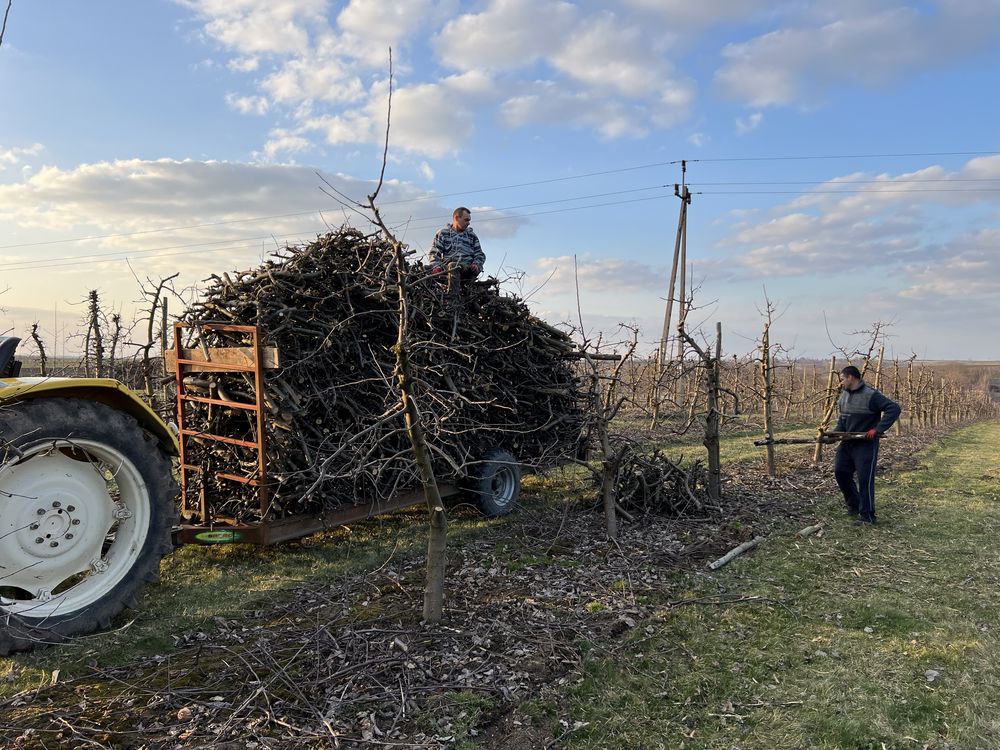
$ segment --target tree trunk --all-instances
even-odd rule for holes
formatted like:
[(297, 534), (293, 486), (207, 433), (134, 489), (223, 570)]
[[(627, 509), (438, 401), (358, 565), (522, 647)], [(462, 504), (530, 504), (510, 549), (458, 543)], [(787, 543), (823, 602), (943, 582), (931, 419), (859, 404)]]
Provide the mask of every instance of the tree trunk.
[[(834, 409), (837, 403), (836, 392), (834, 388), (837, 368), (836, 361), (836, 356), (832, 356), (829, 371), (823, 419), (817, 429), (817, 439), (821, 438), (829, 425)], [(822, 453), (823, 443), (818, 440), (813, 455), (813, 463), (818, 463), (822, 458)]]
[(443, 616), (444, 584), (446, 565), (447, 516), (434, 473), (422, 427), (418, 405), (412, 390), (412, 379), (408, 355), (407, 293), (405, 279), (405, 266), (401, 248), (397, 242), (393, 242), (397, 280), (399, 324), (397, 341), (395, 347), (397, 375), (407, 432), (415, 462), (417, 466), (429, 514), (428, 551), (423, 613), (424, 620), (430, 623), (439, 623)]
[(35, 343), (39, 351), (40, 375), (44, 377), (47, 376), (47, 357), (42, 339), (38, 333), (38, 323), (36, 322), (32, 324), (31, 332), (31, 336)]
[(704, 443), (708, 453), (708, 497), (717, 505), (721, 498), (721, 461), (719, 419), (719, 409), (721, 345), (722, 333), (721, 322), (716, 323), (716, 344), (715, 357), (706, 360), (707, 402), (707, 413)]
[(769, 329), (770, 323), (769, 319), (764, 328), (761, 347), (760, 369), (762, 381), (762, 396), (764, 436), (769, 441), (766, 446), (767, 471), (770, 478), (776, 477), (775, 450), (772, 442), (773, 438), (772, 411), (773, 379), (773, 372), (769, 339)]

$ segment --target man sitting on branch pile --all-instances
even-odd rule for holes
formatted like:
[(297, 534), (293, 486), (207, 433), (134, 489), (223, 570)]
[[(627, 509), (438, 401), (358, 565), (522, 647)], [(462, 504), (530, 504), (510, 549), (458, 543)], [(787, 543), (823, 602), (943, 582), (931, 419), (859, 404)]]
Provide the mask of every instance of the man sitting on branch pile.
[(429, 254), (432, 274), (441, 274), (447, 270), (449, 276), (459, 274), (463, 282), (473, 280), (479, 276), (485, 263), (485, 256), (477, 236), (470, 226), (471, 212), (466, 206), (454, 209), (452, 223), (439, 230), (435, 236)]

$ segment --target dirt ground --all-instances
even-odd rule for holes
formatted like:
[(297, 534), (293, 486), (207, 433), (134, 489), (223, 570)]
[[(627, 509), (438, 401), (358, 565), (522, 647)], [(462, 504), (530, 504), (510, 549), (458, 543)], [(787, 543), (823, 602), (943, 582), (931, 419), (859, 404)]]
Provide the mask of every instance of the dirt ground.
[[(176, 634), (176, 648), (168, 653), (17, 695), (0, 702), (0, 746), (16, 748), (82, 747), (143, 749), (190, 748), (423, 748), (474, 747), (513, 750), (557, 747), (573, 727), (552, 708), (577, 678), (574, 671), (588, 652), (615, 657), (624, 639), (654, 613), (685, 604), (685, 576), (706, 574), (705, 564), (743, 542), (774, 530), (817, 523), (816, 502), (835, 490), (828, 461), (814, 467), (798, 449), (775, 481), (764, 476), (760, 461), (728, 468), (723, 514), (678, 518), (645, 515), (623, 524), (618, 542), (607, 540), (599, 511), (589, 502), (529, 503), (522, 511), (450, 550), (445, 621), (434, 628), (420, 623), (424, 560), (419, 556), (389, 559), (382, 567), (331, 586), (303, 585), (284, 601), (235, 620), (216, 619), (211, 628)], [(926, 431), (917, 438), (895, 438), (883, 444), (880, 470), (884, 475), (907, 465), (934, 435)]]

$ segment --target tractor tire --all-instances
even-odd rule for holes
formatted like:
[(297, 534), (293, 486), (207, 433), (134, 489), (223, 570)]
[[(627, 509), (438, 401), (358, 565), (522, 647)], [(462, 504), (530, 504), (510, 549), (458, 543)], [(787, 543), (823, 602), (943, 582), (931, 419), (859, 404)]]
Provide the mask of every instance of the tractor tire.
[(500, 449), (493, 449), (485, 453), (480, 461), (473, 464), (464, 484), (466, 491), (483, 514), (488, 517), (497, 517), (509, 514), (516, 506), (519, 496), (521, 481), (521, 468), (515, 457), (508, 451)]
[(177, 490), (170, 459), (158, 442), (130, 416), (98, 402), (74, 398), (41, 398), (0, 406), (0, 656), (58, 642), (107, 627), (124, 607), (135, 607), (138, 594), (146, 582), (158, 581), (160, 559), (172, 549), (170, 532), (177, 518)]

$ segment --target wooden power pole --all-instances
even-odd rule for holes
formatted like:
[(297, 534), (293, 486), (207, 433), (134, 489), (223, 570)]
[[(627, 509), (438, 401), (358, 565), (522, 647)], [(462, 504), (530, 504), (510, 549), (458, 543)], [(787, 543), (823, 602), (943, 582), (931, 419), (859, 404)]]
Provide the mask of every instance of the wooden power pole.
[[(681, 271), (679, 309), (678, 318), (681, 322), (686, 315), (685, 300), (686, 231), (687, 208), (691, 201), (691, 195), (685, 183), (686, 177), (686, 160), (681, 160), (682, 182), (674, 185), (675, 195), (681, 199), (673, 257), (666, 301), (663, 325), (654, 368), (652, 428), (657, 428), (662, 397), (662, 383), (669, 359), (669, 341), (673, 304), (675, 297), (678, 267)], [(683, 342), (678, 337), (678, 353), (682, 352)]]

